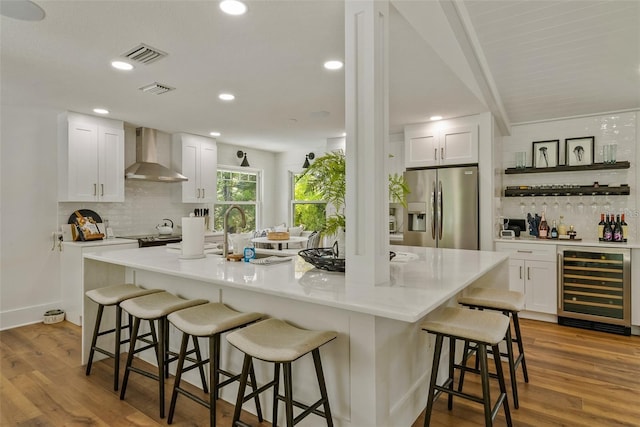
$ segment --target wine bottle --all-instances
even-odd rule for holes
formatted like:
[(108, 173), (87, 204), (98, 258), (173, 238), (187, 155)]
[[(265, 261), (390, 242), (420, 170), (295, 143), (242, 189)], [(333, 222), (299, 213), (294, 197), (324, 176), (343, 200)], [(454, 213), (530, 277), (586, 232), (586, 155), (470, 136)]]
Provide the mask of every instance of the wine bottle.
[(613, 240), (613, 230), (609, 214), (607, 214), (603, 232), (603, 241), (605, 241), (609, 242)]
[(551, 230), (550, 235), (552, 239), (557, 239), (558, 237), (558, 231), (556, 226), (556, 222), (554, 219), (553, 224)]
[(567, 228), (563, 220), (564, 218), (565, 217), (561, 215), (560, 217), (560, 221), (558, 225), (558, 232), (560, 236), (566, 236), (567, 234)]
[(544, 238), (544, 239), (548, 238), (549, 231), (549, 227), (547, 222), (545, 218), (545, 212), (542, 212), (541, 220), (538, 229), (539, 235), (538, 233), (539, 238)]
[(621, 224), (623, 236), (623, 242), (627, 242), (628, 234), (628, 225), (625, 220), (625, 215), (623, 212), (621, 215)]
[(622, 242), (623, 240), (623, 233), (620, 221), (620, 214), (616, 215), (616, 221), (614, 225), (613, 234), (613, 241), (618, 242)]
[(600, 221), (598, 224), (598, 240), (603, 242), (604, 238), (605, 216), (605, 215), (606, 214), (602, 213), (600, 215)]

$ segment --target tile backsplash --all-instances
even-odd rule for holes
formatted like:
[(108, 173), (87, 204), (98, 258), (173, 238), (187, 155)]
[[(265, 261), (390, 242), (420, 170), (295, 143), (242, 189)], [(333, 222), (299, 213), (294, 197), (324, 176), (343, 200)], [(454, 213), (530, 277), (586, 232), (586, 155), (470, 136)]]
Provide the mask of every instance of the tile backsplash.
[(637, 114), (633, 112), (622, 113), (513, 126), (511, 135), (503, 138), (503, 164), (505, 168), (515, 167), (516, 152), (527, 151), (527, 166), (531, 167), (532, 142), (559, 139), (559, 163), (564, 164), (565, 139), (586, 136), (595, 136), (594, 153), (594, 162), (599, 163), (603, 161), (603, 146), (612, 143), (617, 144), (617, 161), (630, 161), (631, 165), (630, 169), (516, 174), (502, 175), (502, 186), (527, 185), (562, 184), (592, 185), (596, 181), (601, 185), (629, 184), (631, 193), (627, 196), (562, 196), (510, 197), (502, 199), (502, 215), (511, 218), (526, 218), (527, 213), (540, 213), (544, 210), (549, 223), (563, 215), (565, 224), (574, 226), (582, 238), (590, 240), (597, 239), (597, 224), (600, 219), (600, 213), (625, 214), (629, 229), (629, 241), (637, 242), (640, 227), (637, 200), (638, 189), (637, 178)]
[(177, 228), (181, 223), (181, 218), (187, 216), (196, 208), (211, 207), (204, 204), (184, 204), (179, 199), (179, 188), (173, 188), (180, 183), (165, 183), (142, 181), (131, 181), (125, 180), (125, 202), (119, 203), (65, 202), (58, 203), (58, 224), (67, 223), (69, 217), (76, 209), (90, 209), (99, 214), (102, 219), (108, 221), (116, 236), (138, 235), (145, 234), (157, 234), (156, 225), (161, 224), (164, 217), (171, 219)]

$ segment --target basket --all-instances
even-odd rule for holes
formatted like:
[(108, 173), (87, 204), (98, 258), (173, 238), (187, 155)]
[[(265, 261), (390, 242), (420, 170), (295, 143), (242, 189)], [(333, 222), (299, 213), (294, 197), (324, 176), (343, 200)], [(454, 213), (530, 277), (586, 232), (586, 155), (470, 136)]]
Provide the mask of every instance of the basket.
[[(312, 248), (299, 251), (298, 255), (318, 269), (335, 272), (345, 272), (345, 265), (346, 261), (345, 258), (338, 258), (334, 248)], [(389, 256), (390, 261), (396, 256), (396, 252), (390, 251)]]
[(65, 313), (63, 310), (57, 309), (53, 309), (55, 310), (50, 310), (44, 313), (44, 317), (43, 322), (45, 324), (53, 324), (58, 323), (63, 321), (65, 317)]
[(268, 232), (267, 235), (267, 239), (270, 240), (289, 240), (290, 236), (290, 232)]
[(298, 252), (299, 255), (307, 262), (319, 269), (336, 272), (345, 272), (345, 258), (336, 258), (336, 254), (332, 248), (310, 248)]

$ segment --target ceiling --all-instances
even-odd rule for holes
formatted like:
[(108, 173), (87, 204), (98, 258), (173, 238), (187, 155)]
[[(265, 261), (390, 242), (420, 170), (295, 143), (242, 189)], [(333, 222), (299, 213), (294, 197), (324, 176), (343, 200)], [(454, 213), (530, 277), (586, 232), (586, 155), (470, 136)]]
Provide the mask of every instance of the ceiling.
[[(344, 4), (340, 1), (250, 1), (247, 15), (235, 17), (222, 14), (215, 1), (35, 1), (45, 10), (46, 18), (36, 23), (1, 16), (1, 104), (90, 113), (95, 106), (109, 109), (112, 117), (137, 126), (149, 126), (163, 131), (207, 135), (212, 131), (221, 131), (220, 142), (275, 151), (318, 146), (344, 132), (344, 70), (326, 71), (321, 66), (328, 59), (344, 59)], [(400, 132), (404, 124), (424, 121), (436, 113), (451, 118), (492, 110), (507, 124), (586, 114), (640, 108), (640, 1), (462, 1), (451, 3), (447, 14), (436, 1), (392, 1), (389, 25), (389, 131)], [(141, 43), (168, 53), (166, 57), (128, 72), (116, 71), (108, 64)], [(143, 92), (139, 88), (156, 82), (176, 89), (160, 96)], [(231, 92), (237, 96), (231, 103), (217, 100), (220, 92)], [(453, 8), (461, 27), (450, 26)]]

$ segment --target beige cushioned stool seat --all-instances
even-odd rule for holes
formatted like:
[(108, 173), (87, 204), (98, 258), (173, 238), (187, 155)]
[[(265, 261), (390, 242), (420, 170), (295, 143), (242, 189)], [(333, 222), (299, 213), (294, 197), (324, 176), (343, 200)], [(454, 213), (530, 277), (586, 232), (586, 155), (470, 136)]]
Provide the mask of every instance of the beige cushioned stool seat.
[(522, 292), (490, 288), (473, 288), (465, 295), (457, 299), (459, 304), (484, 307), (499, 310), (515, 311), (518, 312), (524, 309), (525, 296)]
[(468, 339), (472, 341), (493, 345), (502, 341), (510, 322), (509, 318), (500, 313), (482, 311), (451, 307), (446, 307), (441, 312), (434, 314), (433, 318), (427, 320), (420, 325), (422, 329), (429, 332)]
[(233, 310), (222, 303), (209, 303), (173, 312), (168, 316), (168, 320), (175, 326), (182, 331), (190, 335), (203, 337), (210, 336), (259, 320), (262, 316), (259, 312), (244, 313)]
[(274, 362), (290, 362), (295, 360), (337, 337), (337, 333), (330, 331), (319, 331), (305, 330), (292, 326), (281, 320), (271, 318), (233, 332), (227, 335), (228, 342), (245, 353), (257, 359)]
[(202, 299), (195, 299), (189, 300), (183, 299), (168, 292), (160, 292), (126, 300), (121, 303), (121, 307), (130, 314), (141, 319), (151, 320), (160, 318), (169, 314), (175, 311), (194, 306), (207, 303), (209, 301)]
[(125, 300), (154, 293), (162, 292), (160, 289), (144, 289), (132, 284), (122, 284), (120, 285), (116, 285), (94, 289), (86, 292), (86, 296), (95, 302), (102, 305), (108, 306), (118, 304)]

